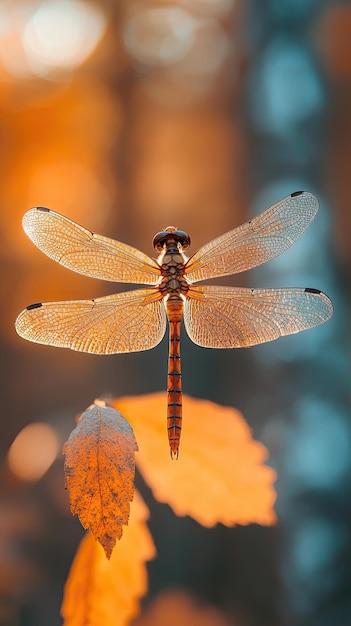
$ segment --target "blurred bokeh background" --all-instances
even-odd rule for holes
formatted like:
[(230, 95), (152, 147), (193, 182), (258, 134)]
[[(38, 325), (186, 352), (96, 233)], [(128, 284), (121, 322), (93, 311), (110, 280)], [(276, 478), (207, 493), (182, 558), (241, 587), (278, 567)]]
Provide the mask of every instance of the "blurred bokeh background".
[(128, 243), (152, 255), (152, 236), (170, 223), (191, 233), (193, 250), (292, 192), (303, 188), (317, 194), (321, 207), (313, 226), (286, 255), (248, 274), (228, 279), (225, 284), (256, 286), (308, 286), (324, 290), (334, 299), (335, 317), (323, 327), (250, 350), (218, 351), (200, 349), (183, 336), (183, 375), (185, 393), (239, 408), (271, 454), (269, 462), (278, 470), (278, 526), (203, 529), (190, 519), (177, 519), (167, 506), (154, 503), (146, 486), (142, 489), (152, 512), (150, 523), (160, 557), (150, 564), (150, 593), (143, 603), (145, 610), (159, 592), (180, 588), (223, 611), (232, 626), (345, 626), (350, 623), (350, 388), (351, 182), (351, 4), (345, 0), (0, 0), (1, 393), (0, 538), (0, 624), (7, 626), (58, 626), (62, 587), (83, 529), (70, 515), (63, 477), (62, 445), (74, 424), (74, 417), (100, 395), (139, 394), (166, 388), (166, 339), (154, 350), (140, 354), (98, 357), (26, 343), (15, 334), (14, 320), (19, 311), (31, 302), (95, 297), (118, 291), (120, 287), (75, 275), (46, 258), (25, 238), (20, 219), (27, 208), (41, 204), (64, 214), (92, 230)]

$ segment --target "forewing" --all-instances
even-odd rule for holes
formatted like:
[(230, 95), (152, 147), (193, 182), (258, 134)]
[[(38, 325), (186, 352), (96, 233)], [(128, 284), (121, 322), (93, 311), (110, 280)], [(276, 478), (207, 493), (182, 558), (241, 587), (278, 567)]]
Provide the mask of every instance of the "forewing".
[(187, 299), (184, 309), (185, 328), (193, 342), (201, 346), (211, 348), (225, 348), (246, 347), (270, 341), (285, 335), (296, 333), (313, 327), (323, 323), (331, 317), (333, 309), (330, 299), (322, 292), (311, 289), (252, 289), (210, 286), (192, 287), (192, 298)]
[(78, 351), (99, 354), (109, 354), (135, 352), (153, 348), (162, 340), (166, 327), (166, 315), (162, 300), (153, 299), (155, 289), (142, 289), (90, 300), (40, 303), (28, 307), (21, 312), (16, 321), (16, 330), (21, 337), (33, 342), (72, 349)]
[(148, 284), (152, 285), (156, 284), (160, 276), (160, 270), (155, 261), (140, 251), (126, 244), (95, 234), (61, 215), (43, 207), (36, 207), (26, 212), (23, 217), (23, 228), (28, 236), (38, 248), (48, 256), (67, 268), (87, 276), (109, 281), (131, 283)]
[(187, 277), (191, 282), (195, 282), (215, 277), (235, 274), (257, 266), (279, 255), (289, 248), (300, 236), (310, 224), (318, 209), (318, 201), (310, 192), (295, 192), (253, 219), (213, 240), (198, 250), (187, 262), (185, 272)]

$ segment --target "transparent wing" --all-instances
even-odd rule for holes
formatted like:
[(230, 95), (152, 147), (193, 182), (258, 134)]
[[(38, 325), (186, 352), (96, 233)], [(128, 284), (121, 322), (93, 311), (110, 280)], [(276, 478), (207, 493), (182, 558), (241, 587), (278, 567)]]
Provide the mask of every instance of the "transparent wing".
[(63, 216), (43, 207), (38, 207), (28, 210), (23, 217), (23, 228), (28, 236), (38, 248), (48, 256), (67, 268), (87, 276), (110, 281), (155, 285), (160, 277), (160, 270), (155, 261), (140, 251), (126, 244), (93, 233)]
[(310, 224), (318, 209), (318, 201), (310, 192), (295, 192), (253, 219), (213, 240), (198, 250), (187, 262), (185, 272), (187, 277), (191, 282), (195, 282), (215, 277), (235, 274), (257, 266), (279, 255), (289, 248), (300, 236)]
[(299, 332), (321, 324), (331, 317), (333, 309), (330, 299), (322, 292), (311, 289), (249, 289), (213, 286), (191, 287), (192, 297), (186, 301), (184, 309), (185, 328), (193, 342), (201, 346), (211, 348), (223, 348), (246, 347), (270, 341), (283, 336)]
[(18, 317), (15, 324), (17, 332), (21, 337), (34, 342), (53, 346), (69, 348), (73, 350), (98, 354), (109, 354), (135, 352), (153, 348), (162, 340), (166, 327), (166, 314), (162, 300), (146, 300), (154, 296), (155, 289), (142, 289), (134, 291), (126, 292), (91, 300), (40, 303), (31, 305), (22, 311)]

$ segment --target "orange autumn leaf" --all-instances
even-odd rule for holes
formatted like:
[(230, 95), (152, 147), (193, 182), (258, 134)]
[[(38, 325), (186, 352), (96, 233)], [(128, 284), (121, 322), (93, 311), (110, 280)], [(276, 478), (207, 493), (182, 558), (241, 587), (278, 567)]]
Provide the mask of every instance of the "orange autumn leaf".
[(220, 610), (214, 607), (199, 604), (193, 596), (187, 592), (178, 590), (164, 591), (156, 597), (148, 607), (145, 612), (133, 622), (132, 626), (216, 626), (229, 626), (229, 621)]
[(138, 449), (132, 428), (121, 414), (113, 408), (94, 403), (81, 415), (77, 424), (64, 448), (65, 460), (64, 468), (67, 488), (69, 489), (71, 514), (77, 514), (84, 528), (89, 528), (95, 538), (100, 542), (109, 558), (117, 539), (121, 538), (124, 525), (128, 523), (130, 508), (130, 503), (133, 498), (135, 469), (135, 451)]
[(102, 548), (89, 531), (84, 537), (76, 553), (64, 590), (64, 597), (60, 612), (65, 620), (63, 626), (85, 626), (89, 625), (104, 626), (127, 626), (132, 618), (139, 613), (139, 599), (147, 592), (148, 582), (146, 562), (156, 557), (155, 547), (146, 523), (148, 516), (148, 510), (140, 495), (136, 491), (134, 500), (132, 504), (129, 525), (125, 529), (121, 540), (108, 561)]
[(262, 444), (253, 440), (251, 431), (240, 412), (232, 408), (221, 406), (208, 401), (193, 399), (184, 395), (184, 416), (180, 455), (178, 461), (171, 461), (169, 454), (165, 417), (166, 397), (164, 392), (135, 397), (123, 397), (113, 401), (113, 405), (124, 414), (133, 427), (139, 444), (137, 464), (145, 480), (152, 489), (156, 499), (169, 504), (177, 515), (189, 515), (203, 525), (210, 527), (220, 522), (226, 525), (257, 523), (269, 525), (275, 522), (276, 516), (273, 507), (276, 496), (273, 485), (276, 475), (273, 469), (263, 463), (269, 454)]

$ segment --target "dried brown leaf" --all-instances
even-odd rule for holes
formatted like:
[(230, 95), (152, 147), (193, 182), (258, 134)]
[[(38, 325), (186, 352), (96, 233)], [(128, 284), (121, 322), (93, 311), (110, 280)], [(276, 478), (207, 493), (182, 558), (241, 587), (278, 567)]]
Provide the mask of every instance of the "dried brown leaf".
[(133, 498), (135, 469), (135, 453), (138, 449), (132, 428), (125, 418), (113, 408), (95, 403), (81, 415), (77, 424), (64, 448), (66, 485), (69, 490), (71, 514), (77, 514), (84, 528), (89, 528), (95, 538), (100, 542), (109, 558), (117, 539), (121, 538), (124, 526), (129, 522), (130, 503)]

